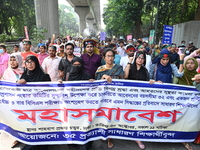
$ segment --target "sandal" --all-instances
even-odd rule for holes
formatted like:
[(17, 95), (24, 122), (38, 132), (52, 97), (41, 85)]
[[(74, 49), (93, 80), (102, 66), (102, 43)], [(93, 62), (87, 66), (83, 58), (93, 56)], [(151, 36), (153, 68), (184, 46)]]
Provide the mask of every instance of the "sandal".
[(16, 140), (17, 141), (14, 141), (11, 148), (13, 148), (17, 147), (20, 143), (20, 142)]
[(113, 148), (114, 144), (112, 143), (111, 139), (108, 139), (108, 148)]
[(140, 149), (145, 149), (145, 145), (140, 141), (135, 141), (138, 145)]
[(183, 143), (183, 144), (187, 150), (193, 150), (193, 148), (187, 143)]

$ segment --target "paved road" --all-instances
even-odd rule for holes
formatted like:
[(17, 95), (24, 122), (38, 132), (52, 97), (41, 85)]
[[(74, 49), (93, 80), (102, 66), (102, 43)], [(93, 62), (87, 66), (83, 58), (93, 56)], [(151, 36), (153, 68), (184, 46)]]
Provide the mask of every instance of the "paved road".
[[(157, 143), (151, 142), (144, 142), (146, 149), (144, 150), (186, 150), (183, 145), (184, 144), (178, 143), (161, 143), (155, 142)], [(113, 150), (140, 150), (136, 143), (134, 141), (120, 140), (113, 140), (114, 146), (112, 149)], [(24, 145), (22, 144), (17, 147), (13, 149), (11, 147), (12, 143), (16, 140), (12, 137), (4, 133), (1, 133), (0, 136), (0, 150), (20, 150)], [(107, 147), (107, 143), (108, 142), (99, 140), (94, 142), (92, 147), (91, 150), (112, 150), (108, 148)], [(68, 145), (64, 145), (60, 146), (52, 146), (48, 149), (51, 150), (77, 150), (80, 148), (76, 145), (72, 145), (66, 146)], [(195, 143), (190, 143), (194, 150), (200, 150), (200, 145), (194, 144)]]

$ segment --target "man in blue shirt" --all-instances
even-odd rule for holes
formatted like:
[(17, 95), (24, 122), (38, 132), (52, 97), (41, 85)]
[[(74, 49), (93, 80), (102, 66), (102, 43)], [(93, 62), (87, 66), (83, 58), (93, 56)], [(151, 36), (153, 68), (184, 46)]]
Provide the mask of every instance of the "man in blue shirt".
[(37, 53), (39, 50), (40, 46), (45, 46), (45, 44), (41, 41), (43, 40), (39, 40), (39, 42), (37, 46)]

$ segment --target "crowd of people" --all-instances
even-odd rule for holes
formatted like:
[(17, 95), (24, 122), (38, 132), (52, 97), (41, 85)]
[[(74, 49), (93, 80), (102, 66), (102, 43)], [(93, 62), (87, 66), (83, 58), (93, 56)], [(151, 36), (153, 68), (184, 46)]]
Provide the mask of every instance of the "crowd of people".
[[(6, 45), (0, 43), (0, 78), (3, 80), (14, 82), (21, 84), (25, 84), (28, 82), (37, 82), (48, 81), (57, 82), (86, 80), (91, 81), (104, 79), (110, 83), (114, 79), (124, 79), (145, 81), (149, 81), (150, 85), (156, 82), (163, 83), (169, 83), (192, 86), (196, 86), (200, 90), (200, 66), (200, 49), (196, 48), (191, 40), (187, 46), (184, 40), (182, 41), (180, 46), (178, 46), (174, 43), (160, 46), (153, 44), (149, 45), (148, 42), (141, 39), (130, 39), (126, 41), (122, 39), (106, 39), (106, 41), (98, 41), (98, 39), (93, 38), (83, 39), (79, 38), (75, 39), (70, 38), (68, 41), (65, 37), (62, 39), (58, 37), (57, 40), (54, 35), (53, 38), (48, 40), (48, 42), (43, 43), (41, 39), (39, 43), (35, 49), (30, 40), (24, 39), (22, 41), (19, 45), (14, 45), (11, 54), (7, 53)], [(92, 141), (79, 147), (82, 150), (91, 149)], [(80, 47), (80, 55), (74, 55), (74, 47)], [(135, 141), (141, 149), (145, 149), (145, 145), (140, 141)], [(108, 147), (111, 148), (114, 146), (112, 139), (108, 139)], [(188, 150), (192, 150), (192, 147), (187, 143), (183, 143)], [(36, 149), (41, 149), (45, 150), (45, 146), (32, 146)], [(195, 142), (200, 144), (200, 135)]]

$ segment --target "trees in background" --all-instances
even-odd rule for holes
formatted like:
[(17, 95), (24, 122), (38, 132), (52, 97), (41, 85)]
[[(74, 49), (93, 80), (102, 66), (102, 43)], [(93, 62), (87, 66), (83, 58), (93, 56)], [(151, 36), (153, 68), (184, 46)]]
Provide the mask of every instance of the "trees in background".
[(78, 18), (75, 13), (72, 9), (72, 7), (66, 5), (60, 4), (59, 5), (59, 24), (60, 32), (61, 36), (71, 35), (72, 36), (76, 36), (79, 32)]
[(110, 0), (107, 8), (104, 14), (103, 13), (104, 22), (106, 25), (106, 29), (111, 32), (112, 35), (116, 35), (117, 36), (125, 34), (132, 33), (136, 35), (140, 35), (141, 31), (141, 18), (143, 14), (143, 7), (144, 3), (143, 0)]
[[(38, 37), (38, 32), (42, 32), (40, 30), (36, 28), (35, 8), (34, 4), (34, 0), (0, 0), (0, 41), (3, 42), (9, 39), (24, 37), (24, 26), (28, 26), (29, 38), (30, 36), (33, 40)], [(76, 35), (79, 31), (78, 23), (78, 19), (74, 12), (73, 13), (72, 7), (61, 4), (59, 6), (59, 16), (60, 34), (63, 36), (68, 35), (72, 35), (72, 36)]]
[(149, 37), (149, 30), (155, 29), (155, 24), (157, 15), (158, 13), (158, 29), (157, 36), (160, 37), (163, 31), (163, 25), (172, 25), (185, 22), (192, 20), (200, 20), (200, 0), (109, 0), (108, 7), (103, 15), (104, 19), (104, 23), (106, 24), (106, 29), (111, 36), (115, 35), (115, 36), (131, 34), (134, 35), (134, 38)]
[(17, 37), (24, 36), (24, 26), (27, 26), (29, 30), (29, 34), (34, 28), (35, 23), (36, 25), (35, 12), (34, 1), (32, 0), (0, 0), (0, 34), (4, 33), (10, 36), (16, 35)]
[[(104, 23), (107, 25), (106, 28), (107, 32), (112, 36), (114, 35), (117, 36), (131, 34), (136, 38), (145, 37), (149, 36), (149, 30), (155, 29), (156, 17), (158, 13), (158, 30), (157, 35), (158, 37), (162, 35), (163, 25), (172, 25), (185, 22), (192, 20), (200, 20), (200, 0), (109, 0), (108, 7), (103, 15), (104, 19)], [(27, 26), (29, 31), (29, 36), (34, 33), (34, 29), (36, 24), (34, 0), (0, 0), (0, 34), (4, 34), (3, 37), (8, 36), (14, 36), (19, 37), (24, 36), (24, 26)], [(70, 6), (62, 5), (62, 3), (59, 7), (59, 18), (60, 32), (62, 36), (69, 35), (75, 36), (78, 32), (78, 21), (77, 17)]]

